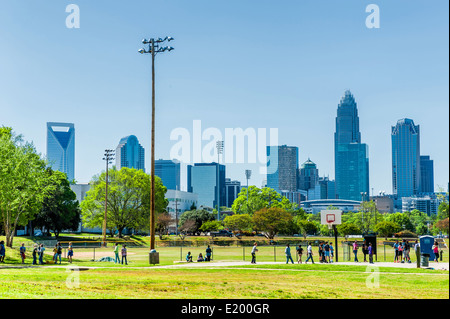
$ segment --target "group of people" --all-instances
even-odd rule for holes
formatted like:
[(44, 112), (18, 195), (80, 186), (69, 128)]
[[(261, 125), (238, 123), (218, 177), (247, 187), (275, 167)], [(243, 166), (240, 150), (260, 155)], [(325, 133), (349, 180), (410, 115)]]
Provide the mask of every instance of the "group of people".
[(115, 243), (114, 249), (115, 259), (114, 261), (115, 263), (124, 264), (124, 260), (125, 261), (125, 265), (128, 265), (127, 260), (127, 251), (126, 244), (123, 244), (121, 250), (121, 260), (119, 257), (119, 244), (117, 243)]
[[(41, 264), (39, 265), (45, 264), (44, 259), (44, 254), (46, 249), (43, 243), (39, 244), (35, 243), (33, 247), (32, 252), (32, 257), (33, 259), (32, 264), (34, 265)], [(61, 264), (62, 252), (63, 248), (59, 241), (54, 247), (53, 252), (53, 256), (52, 261), (56, 264), (59, 258), (59, 264)], [(22, 243), (19, 249), (19, 253), (21, 260), (22, 264), (25, 264), (26, 254), (27, 248), (25, 247), (25, 243)], [(4, 263), (6, 252), (4, 241), (0, 241), (0, 263)], [(68, 248), (67, 258), (69, 263), (72, 263), (73, 251), (72, 243), (69, 243)]]
[[(318, 248), (319, 262), (322, 263), (333, 263), (334, 253), (334, 248), (332, 242), (326, 242), (319, 242)], [(305, 265), (310, 259), (313, 264), (314, 264), (313, 254), (312, 247), (311, 243), (309, 241), (307, 248), (307, 253), (308, 257), (305, 261)], [(302, 259), (303, 249), (300, 244), (297, 249), (298, 261), (298, 263), (302, 263)]]
[[(403, 241), (402, 242), (396, 241), (393, 246), (395, 250), (394, 261), (394, 263), (404, 263), (406, 262), (411, 264), (410, 253), (411, 246), (407, 240), (403, 239)], [(417, 240), (416, 243), (417, 245)]]
[[(367, 262), (367, 255), (369, 258), (369, 263), (373, 264), (373, 255), (375, 254), (375, 250), (371, 243), (367, 244), (366, 240), (364, 240), (361, 246), (361, 249), (363, 253), (364, 258), (364, 262)], [(360, 248), (356, 239), (352, 245), (354, 256), (354, 260), (355, 262), (359, 262), (357, 255), (358, 255), (358, 249)]]
[[(200, 252), (197, 258), (197, 262), (207, 262), (211, 261), (212, 251), (210, 245), (208, 245), (205, 252), (205, 258), (201, 252)], [(192, 256), (190, 251), (189, 251), (186, 256), (186, 261), (189, 262), (193, 262)]]

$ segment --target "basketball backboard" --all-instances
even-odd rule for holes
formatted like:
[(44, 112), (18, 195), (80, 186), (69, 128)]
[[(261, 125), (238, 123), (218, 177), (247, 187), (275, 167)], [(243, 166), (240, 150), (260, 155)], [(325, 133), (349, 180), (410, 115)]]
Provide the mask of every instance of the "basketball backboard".
[(340, 210), (323, 210), (320, 212), (321, 216), (321, 224), (332, 226), (330, 225), (337, 225), (341, 224), (341, 219), (342, 211)]

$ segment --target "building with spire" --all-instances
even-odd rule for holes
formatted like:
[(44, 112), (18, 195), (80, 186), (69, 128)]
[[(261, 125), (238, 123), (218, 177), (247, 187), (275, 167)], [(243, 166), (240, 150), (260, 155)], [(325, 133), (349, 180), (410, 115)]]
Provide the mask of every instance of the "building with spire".
[(119, 143), (116, 149), (116, 167), (119, 171), (123, 167), (133, 168), (138, 169), (142, 169), (145, 173), (145, 152), (144, 148), (140, 145), (138, 140), (136, 136), (131, 135), (122, 138)]
[(68, 180), (72, 181), (75, 177), (74, 171), (75, 169), (75, 132), (74, 123), (47, 122), (47, 159), (52, 169), (57, 170), (61, 172), (66, 173)]
[(335, 174), (336, 198), (348, 200), (366, 200), (369, 196), (369, 168), (368, 145), (361, 142), (357, 104), (351, 92), (346, 90), (338, 105), (336, 121), (335, 144)]

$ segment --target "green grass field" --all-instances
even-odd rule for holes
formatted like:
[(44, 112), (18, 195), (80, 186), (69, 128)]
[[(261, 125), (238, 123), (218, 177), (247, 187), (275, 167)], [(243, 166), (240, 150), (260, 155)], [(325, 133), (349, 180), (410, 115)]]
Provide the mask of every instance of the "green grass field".
[[(47, 254), (45, 260), (49, 263), (41, 266), (32, 266), (31, 249), (28, 248), (25, 265), (21, 265), (17, 246), (26, 239), (16, 240), (17, 248), (12, 249), (8, 248), (5, 263), (0, 265), (0, 298), (7, 299), (14, 298), (75, 299), (93, 298), (110, 299), (137, 298), (141, 299), (154, 298), (170, 299), (175, 298), (213, 299), (250, 298), (278, 299), (319, 298), (345, 299), (362, 298), (389, 299), (393, 298), (422, 299), (449, 299), (449, 271), (407, 268), (378, 267), (376, 276), (366, 269), (367, 264), (362, 265), (282, 264), (264, 264), (250, 265), (250, 247), (230, 246), (213, 246), (213, 264), (218, 264), (225, 261), (245, 261), (249, 264), (238, 266), (220, 266), (188, 269), (184, 267), (173, 268), (160, 268), (149, 264), (148, 247), (139, 246), (129, 247), (128, 254), (128, 266), (106, 262), (91, 261), (105, 256), (113, 256), (112, 247), (102, 248), (75, 248), (73, 265), (70, 265), (64, 257), (61, 266), (53, 264), (51, 253)], [(190, 250), (195, 259), (199, 252), (205, 253), (205, 245), (189, 247), (158, 247), (160, 262), (159, 266), (176, 265)], [(285, 262), (284, 246), (267, 246), (259, 246), (257, 262)], [(386, 246), (386, 261), (393, 261), (393, 250)], [(384, 261), (384, 247), (380, 245), (378, 261)], [(71, 271), (67, 266), (85, 267), (84, 271)], [(380, 287), (373, 287), (372, 282), (367, 281), (375, 276)], [(339, 260), (344, 261), (343, 251), (339, 245)], [(448, 249), (444, 255), (444, 261), (448, 262)], [(413, 253), (411, 258), (415, 263), (415, 257)], [(313, 252), (317, 257), (316, 246)], [(46, 247), (49, 253), (51, 247)], [(360, 254), (360, 261), (364, 257)]]

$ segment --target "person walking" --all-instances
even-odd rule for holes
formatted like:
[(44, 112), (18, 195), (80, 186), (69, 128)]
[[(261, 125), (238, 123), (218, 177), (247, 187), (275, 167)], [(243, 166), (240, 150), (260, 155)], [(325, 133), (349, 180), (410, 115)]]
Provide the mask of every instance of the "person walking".
[(305, 262), (306, 265), (307, 263), (311, 258), (312, 264), (314, 264), (313, 255), (312, 247), (310, 242), (308, 243), (307, 252), (308, 256)]
[(122, 262), (121, 262), (123, 265), (124, 261), (125, 259), (125, 263), (127, 266), (127, 251), (126, 246), (124, 243), (121, 250), (122, 258)]
[(25, 245), (26, 244), (22, 243), (19, 252), (20, 250), (20, 255), (22, 260), (22, 264), (26, 263), (24, 261), (26, 257), (25, 255), (26, 249)]
[(251, 251), (252, 258), (251, 262), (252, 264), (256, 264), (256, 252), (258, 251), (257, 247), (257, 243), (255, 241), (253, 247)]
[(433, 252), (435, 256), (435, 260), (438, 264), (439, 262), (439, 246), (437, 241), (435, 241), (433, 246), (432, 247)]
[(205, 261), (209, 261), (208, 262), (211, 260), (212, 250), (210, 247), (210, 245), (208, 245), (206, 249), (206, 256)]
[(117, 263), (120, 263), (119, 252), (119, 248), (118, 243), (115, 243), (114, 250), (113, 249), (115, 256), (115, 261), (113, 262)]
[(369, 261), (370, 264), (373, 264), (373, 250), (372, 243), (369, 243), (368, 249)]
[(358, 249), (358, 245), (356, 239), (353, 244), (353, 251), (355, 258), (354, 257), (354, 262), (359, 262), (357, 257)]
[(419, 244), (418, 240), (415, 240), (414, 248), (416, 257), (416, 264), (417, 268), (420, 268), (420, 242)]
[(4, 261), (6, 253), (6, 250), (3, 239), (1, 242), (0, 240), (0, 263), (4, 263)]
[(68, 248), (68, 252), (67, 256), (69, 263), (72, 263), (73, 255), (73, 247), (71, 242), (69, 242)]
[(45, 263), (43, 261), (45, 249), (44, 244), (40, 244), (39, 251), (39, 264), (41, 265)]
[(33, 260), (32, 264), (35, 265), (37, 264), (38, 251), (39, 251), (37, 243), (36, 245), (35, 243), (33, 249), (32, 254)]
[(290, 245), (289, 242), (286, 246), (285, 250), (286, 260), (286, 264), (288, 264), (290, 260), (293, 265), (294, 263), (294, 262), (291, 255)]
[(299, 243), (298, 249), (297, 247), (298, 263), (300, 264), (302, 263), (302, 259), (303, 249)]

